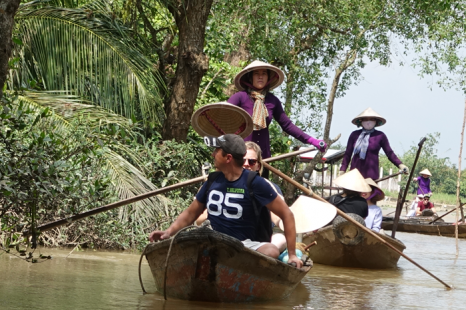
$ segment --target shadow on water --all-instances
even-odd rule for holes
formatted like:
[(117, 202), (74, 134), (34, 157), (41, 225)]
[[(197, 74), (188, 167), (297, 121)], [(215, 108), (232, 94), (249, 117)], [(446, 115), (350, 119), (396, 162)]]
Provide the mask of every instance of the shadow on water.
[(401, 309), (405, 308), (418, 309), (424, 308), (435, 309), (463, 309), (466, 292), (466, 240), (460, 240), (460, 255), (456, 258), (455, 238), (441, 237), (402, 233), (397, 233), (397, 238), (406, 244), (405, 254), (444, 281), (455, 286), (454, 290), (447, 290), (437, 281), (403, 258), (401, 258), (396, 269), (376, 270), (341, 268), (316, 264), (310, 272), (287, 299), (272, 302), (236, 304), (193, 302), (174, 300), (164, 301), (163, 295), (155, 292), (154, 281), (146, 261), (142, 266), (143, 282), (148, 294), (143, 295), (139, 284), (138, 273), (139, 254), (131, 253), (94, 251), (74, 252), (68, 257), (69, 249), (42, 249), (43, 254), (52, 255), (53, 259), (40, 264), (28, 264), (15, 257), (4, 254), (0, 256), (0, 285), (1, 309), (189, 309), (342, 309)]

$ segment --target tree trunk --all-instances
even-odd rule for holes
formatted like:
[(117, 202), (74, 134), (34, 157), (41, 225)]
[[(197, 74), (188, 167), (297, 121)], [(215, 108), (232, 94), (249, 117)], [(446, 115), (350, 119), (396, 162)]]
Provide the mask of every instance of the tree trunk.
[(168, 5), (168, 8), (174, 17), (179, 31), (179, 41), (177, 65), (175, 76), (175, 80), (170, 99), (165, 106), (166, 120), (164, 124), (162, 136), (164, 140), (186, 141), (191, 118), (202, 78), (208, 69), (208, 58), (203, 52), (206, 25), (213, 0), (177, 0)]
[(12, 45), (12, 31), (14, 24), (14, 17), (19, 6), (20, 0), (1, 0), (0, 3), (0, 100), (3, 96), (3, 87), (5, 83), (9, 68), (8, 65), (9, 58), (11, 57)]

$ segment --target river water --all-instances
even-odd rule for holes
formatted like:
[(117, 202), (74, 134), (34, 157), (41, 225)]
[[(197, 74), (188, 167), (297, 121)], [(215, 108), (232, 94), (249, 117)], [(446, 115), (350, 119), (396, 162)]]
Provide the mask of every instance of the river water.
[(403, 233), (397, 233), (397, 238), (404, 242), (407, 247), (404, 253), (445, 282), (454, 286), (454, 290), (446, 290), (444, 286), (405, 259), (401, 257), (397, 269), (381, 270), (354, 269), (315, 265), (290, 297), (284, 300), (262, 303), (236, 304), (205, 303), (174, 300), (164, 301), (163, 295), (156, 293), (153, 279), (145, 259), (142, 266), (143, 282), (146, 290), (151, 293), (143, 295), (139, 284), (138, 271), (139, 255), (134, 253), (95, 251), (89, 250), (70, 253), (70, 249), (40, 249), (42, 253), (54, 257), (41, 263), (31, 264), (7, 254), (0, 255), (0, 309), (252, 309), (418, 309), (422, 308), (437, 309), (466, 309), (466, 240), (459, 240), (459, 255), (456, 259), (455, 239), (451, 238)]

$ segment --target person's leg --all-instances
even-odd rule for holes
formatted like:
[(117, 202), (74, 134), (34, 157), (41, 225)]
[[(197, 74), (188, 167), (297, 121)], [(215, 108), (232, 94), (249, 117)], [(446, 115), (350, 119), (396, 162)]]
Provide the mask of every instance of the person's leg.
[(279, 251), (279, 253), (283, 252), (286, 248), (286, 239), (284, 235), (280, 233), (279, 233), (272, 235), (272, 238), (271, 243), (277, 247)]
[(269, 256), (273, 258), (278, 258), (278, 257), (280, 254), (279, 250), (277, 246), (271, 243), (266, 243), (257, 249), (257, 251), (265, 255)]
[(279, 250), (278, 250), (277, 246), (274, 245), (270, 243), (264, 242), (260, 242), (252, 241), (249, 239), (242, 241), (245, 247), (249, 248), (256, 251), (273, 258), (277, 258), (280, 254)]

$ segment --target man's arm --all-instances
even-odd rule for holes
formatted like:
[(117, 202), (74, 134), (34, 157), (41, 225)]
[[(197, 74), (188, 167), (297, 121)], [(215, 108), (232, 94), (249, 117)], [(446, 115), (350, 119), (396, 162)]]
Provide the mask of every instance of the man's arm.
[(154, 231), (150, 233), (149, 238), (150, 242), (167, 239), (171, 236), (175, 234), (180, 230), (185, 227), (192, 224), (202, 213), (205, 207), (204, 203), (200, 203), (196, 198), (185, 211), (183, 211), (178, 217), (170, 226), (167, 230), (163, 231)]
[(277, 196), (273, 201), (266, 205), (268, 209), (282, 219), (284, 226), (285, 237), (287, 242), (287, 246), (289, 258), (288, 263), (295, 262), (298, 268), (302, 268), (302, 261), (297, 258), (295, 249), (296, 245), (296, 232), (294, 216), (290, 209), (282, 199)]

